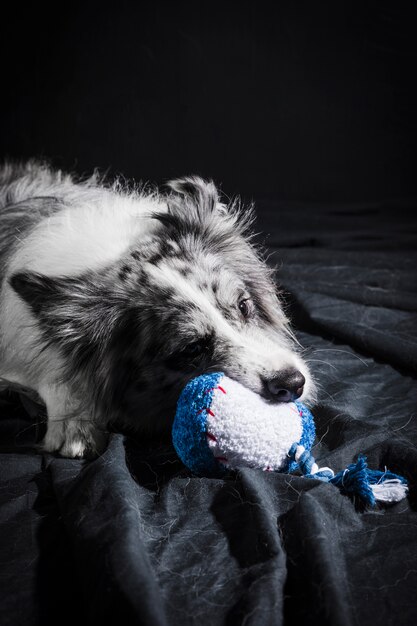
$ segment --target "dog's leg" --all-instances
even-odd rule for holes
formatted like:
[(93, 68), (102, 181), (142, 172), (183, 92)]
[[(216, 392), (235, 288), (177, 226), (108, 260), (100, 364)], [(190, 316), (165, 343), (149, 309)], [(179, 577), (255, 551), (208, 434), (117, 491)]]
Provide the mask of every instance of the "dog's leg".
[(41, 448), (47, 452), (58, 453), (64, 457), (73, 458), (91, 458), (97, 456), (105, 449), (107, 442), (107, 435), (105, 431), (99, 429), (88, 412), (80, 411), (73, 399), (67, 386), (63, 384), (50, 384), (42, 386), (39, 392), (47, 407), (48, 419), (47, 432)]

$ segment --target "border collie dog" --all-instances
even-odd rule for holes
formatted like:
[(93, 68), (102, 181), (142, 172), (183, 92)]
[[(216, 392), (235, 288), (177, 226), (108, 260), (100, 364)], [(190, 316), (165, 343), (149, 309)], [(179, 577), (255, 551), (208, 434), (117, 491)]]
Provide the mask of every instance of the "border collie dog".
[(207, 371), (221, 370), (272, 402), (287, 402), (298, 397), (309, 400), (315, 386), (299, 351), (278, 298), (271, 271), (251, 241), (252, 211), (242, 209), (237, 200), (226, 206), (213, 183), (192, 176), (170, 182), (165, 193), (143, 187), (127, 189), (119, 181), (109, 187), (96, 176), (81, 181), (33, 161), (23, 165), (6, 165), (0, 169), (0, 377), (2, 386), (31, 390), (46, 406), (49, 426), (41, 449), (70, 457), (94, 456), (104, 449), (109, 425), (115, 422), (140, 433), (169, 431), (180, 390), (190, 378)]

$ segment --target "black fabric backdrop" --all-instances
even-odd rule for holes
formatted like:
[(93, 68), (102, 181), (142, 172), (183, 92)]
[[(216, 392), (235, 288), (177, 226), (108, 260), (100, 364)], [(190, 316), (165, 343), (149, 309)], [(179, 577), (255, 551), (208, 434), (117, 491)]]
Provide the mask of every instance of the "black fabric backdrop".
[[(196, 478), (183, 468), (169, 447), (115, 434), (104, 456), (90, 463), (37, 455), (24, 445), (42, 434), (19, 405), (17, 398), (3, 397), (1, 409), (1, 583), (0, 623), (24, 625), (74, 621), (83, 613), (94, 623), (107, 623), (110, 618), (124, 624), (301, 624), (413, 624), (417, 622), (417, 522), (415, 480), (417, 473), (417, 313), (416, 251), (407, 244), (415, 226), (399, 206), (297, 207), (297, 228), (291, 228), (295, 213), (289, 207), (279, 209), (281, 229), (276, 229), (277, 206), (264, 204), (262, 213), (272, 255), (283, 262), (279, 276), (302, 343), (309, 348), (308, 356), (321, 388), (320, 399), (314, 410), (319, 438), (314, 450), (321, 464), (343, 469), (360, 452), (367, 453), (371, 467), (387, 467), (408, 477), (411, 482), (410, 498), (390, 507), (363, 512), (332, 486), (303, 478), (245, 469), (223, 480)], [(333, 221), (346, 227), (336, 235), (332, 231)]]
[(343, 469), (360, 452), (366, 452), (371, 466), (400, 472), (410, 478), (410, 498), (392, 506), (363, 512), (331, 486), (298, 477), (244, 470), (223, 480), (193, 478), (166, 444), (114, 433), (105, 455), (90, 463), (36, 454), (31, 446), (45, 432), (38, 416), (28, 414), (17, 395), (3, 394), (0, 399), (0, 624), (24, 626), (82, 622), (163, 625), (374, 624), (410, 625), (417, 623), (417, 415), (416, 174), (415, 23), (404, 2), (323, 2), (259, 3), (246, 2), (203, 5), (157, 1), (152, 3), (75, 3), (58, 15), (37, 4), (15, 5), (3, 19), (0, 135), (3, 155), (20, 158), (45, 155), (57, 164), (84, 172), (96, 166), (157, 182), (190, 172), (214, 177), (228, 194), (239, 192), (258, 201), (258, 230), (265, 233), (272, 263), (280, 266), (279, 277), (288, 307), (321, 389), (315, 411), (318, 435), (314, 451), (320, 463)]

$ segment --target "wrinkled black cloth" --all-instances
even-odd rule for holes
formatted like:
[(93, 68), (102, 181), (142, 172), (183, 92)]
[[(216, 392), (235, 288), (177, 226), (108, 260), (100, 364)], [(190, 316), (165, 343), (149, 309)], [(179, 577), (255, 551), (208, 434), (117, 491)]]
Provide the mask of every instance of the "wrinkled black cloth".
[(114, 433), (107, 451), (95, 461), (87, 462), (37, 454), (30, 444), (40, 439), (45, 426), (29, 416), (16, 395), (2, 394), (0, 410), (1, 471), (0, 542), (0, 624), (22, 626), (80, 622), (81, 618), (97, 624), (192, 625), (236, 625), (325, 624), (349, 626), (355, 624), (411, 625), (417, 623), (417, 522), (415, 481), (417, 474), (417, 279), (416, 221), (411, 205), (279, 206), (266, 200), (260, 203), (260, 229), (266, 231), (271, 263), (281, 265), (277, 279), (320, 390), (314, 411), (318, 433), (314, 453), (320, 464), (341, 470), (363, 452), (372, 468), (388, 468), (409, 478), (411, 492), (405, 501), (367, 511), (332, 486), (300, 477), (245, 469), (221, 479), (195, 478), (180, 463), (168, 445)]

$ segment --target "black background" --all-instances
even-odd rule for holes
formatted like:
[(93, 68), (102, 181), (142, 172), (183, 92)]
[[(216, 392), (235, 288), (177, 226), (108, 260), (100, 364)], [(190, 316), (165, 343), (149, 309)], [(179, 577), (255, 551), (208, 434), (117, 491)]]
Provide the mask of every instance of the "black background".
[(228, 194), (240, 193), (247, 198), (269, 196), (286, 201), (371, 201), (415, 196), (416, 104), (416, 35), (411, 2), (377, 1), (353, 2), (349, 1), (235, 2), (120, 2), (115, 3), (73, 2), (51, 8), (45, 3), (15, 4), (2, 19), (2, 114), (0, 120), (1, 153), (13, 158), (45, 157), (60, 166), (83, 173), (96, 168), (158, 183), (173, 177), (193, 173), (214, 178)]

